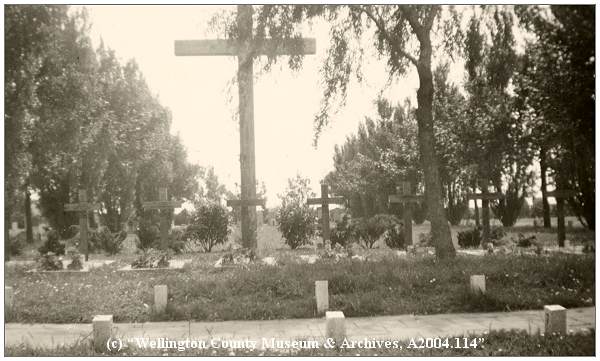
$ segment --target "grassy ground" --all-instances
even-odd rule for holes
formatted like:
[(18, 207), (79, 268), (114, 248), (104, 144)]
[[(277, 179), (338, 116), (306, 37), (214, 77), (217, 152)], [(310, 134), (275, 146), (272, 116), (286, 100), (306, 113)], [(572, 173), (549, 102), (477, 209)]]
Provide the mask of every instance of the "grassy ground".
[[(411, 349), (406, 347), (411, 344), (409, 340), (402, 340), (399, 344), (404, 348), (344, 349), (328, 349), (323, 347), (297, 350), (291, 349), (261, 350), (243, 349), (239, 350), (223, 349), (199, 349), (182, 351), (172, 350), (157, 350), (130, 348), (114, 353), (115, 356), (268, 356), (595, 356), (595, 331), (591, 330), (586, 333), (571, 334), (566, 336), (555, 335), (549, 336), (542, 336), (538, 334), (529, 335), (525, 332), (515, 331), (493, 331), (488, 334), (469, 336), (469, 340), (480, 336), (485, 340), (476, 348), (451, 349), (443, 348), (437, 349), (433, 348)], [(65, 347), (59, 347), (52, 349), (35, 349), (24, 345), (5, 349), (5, 356), (96, 356), (101, 355), (94, 352), (89, 342), (83, 342), (75, 346)]]
[[(566, 307), (589, 306), (594, 303), (595, 263), (593, 255), (580, 256), (561, 254), (546, 256), (503, 256), (499, 255), (480, 257), (459, 256), (453, 261), (438, 262), (432, 257), (398, 257), (381, 249), (379, 261), (364, 262), (345, 260), (335, 263), (320, 261), (315, 264), (300, 264), (292, 259), (300, 253), (314, 252), (309, 250), (289, 251), (274, 251), (283, 265), (278, 267), (255, 265), (245, 268), (216, 269), (212, 266), (221, 254), (194, 254), (191, 266), (181, 271), (128, 272), (124, 273), (115, 271), (129, 260), (123, 257), (113, 264), (82, 274), (27, 273), (24, 267), (9, 267), (5, 271), (6, 285), (15, 287), (14, 310), (6, 315), (7, 322), (67, 323), (90, 322), (94, 314), (113, 314), (116, 322), (137, 322), (167, 320), (228, 320), (306, 318), (316, 316), (314, 297), (314, 280), (329, 279), (330, 307), (342, 311), (349, 317), (358, 316), (516, 310), (521, 309), (540, 309), (546, 304), (560, 304)], [(166, 284), (169, 288), (169, 305), (165, 314), (152, 313), (153, 285)], [(471, 296), (467, 291), (468, 279), (471, 274), (486, 274), (488, 292), (482, 297)]]

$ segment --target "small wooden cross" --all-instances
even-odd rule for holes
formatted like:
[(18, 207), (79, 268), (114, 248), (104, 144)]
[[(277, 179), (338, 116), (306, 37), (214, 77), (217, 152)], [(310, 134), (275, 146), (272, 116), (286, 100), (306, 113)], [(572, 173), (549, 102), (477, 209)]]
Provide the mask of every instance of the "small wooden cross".
[(328, 197), (328, 184), (321, 184), (321, 198), (307, 198), (307, 205), (321, 205), (322, 219), (322, 229), (323, 245), (330, 239), (329, 218), (329, 204), (344, 204), (346, 200), (342, 197)]
[(400, 187), (397, 187), (397, 194), (392, 195), (388, 196), (388, 203), (398, 203), (404, 205), (403, 219), (404, 225), (405, 240), (408, 245), (412, 245), (414, 244), (412, 228), (412, 205), (416, 203), (420, 203), (424, 200), (422, 195), (412, 195), (412, 186), (411, 182), (403, 181)]
[[(312, 38), (298, 38), (281, 41), (273, 39), (253, 39), (253, 32), (252, 5), (238, 5), (236, 18), (238, 34), (238, 39), (192, 40), (175, 40), (175, 56), (236, 56), (238, 61), (238, 75), (240, 138), (241, 197), (249, 202), (256, 198), (254, 119), (253, 88), (253, 58), (263, 55), (307, 55), (316, 53), (316, 40)], [(254, 207), (242, 207), (241, 219), (242, 242), (246, 248), (256, 248), (256, 211)]]
[(78, 203), (72, 203), (64, 204), (64, 212), (79, 212), (79, 223), (80, 239), (85, 255), (85, 261), (88, 261), (89, 256), (88, 233), (87, 235), (88, 225), (88, 211), (100, 210), (100, 204), (92, 203), (88, 203), (87, 198), (87, 193), (85, 189), (80, 189), (78, 197)]
[(557, 224), (557, 235), (559, 247), (564, 247), (566, 236), (565, 227), (564, 200), (573, 197), (578, 193), (573, 190), (566, 190), (558, 190), (550, 191), (546, 192), (546, 197), (551, 197), (555, 198), (556, 202)]
[(481, 193), (467, 193), (467, 199), (475, 202), (479, 199), (483, 200), (482, 201), (483, 234), (482, 237), (484, 243), (489, 241), (490, 235), (490, 209), (489, 204), (490, 200), (502, 199), (505, 196), (498, 192), (492, 193), (488, 192), (488, 183), (487, 179), (480, 179), (479, 181), (482, 191)]
[[(144, 209), (149, 209), (166, 210), (170, 212), (177, 208), (181, 207), (182, 202), (176, 201), (169, 201), (167, 194), (167, 187), (159, 187), (159, 201), (150, 201), (141, 203)], [(170, 228), (170, 224), (168, 218), (166, 214), (161, 214), (160, 229), (160, 236), (161, 240), (160, 244), (162, 249), (166, 249), (168, 244), (168, 233)]]

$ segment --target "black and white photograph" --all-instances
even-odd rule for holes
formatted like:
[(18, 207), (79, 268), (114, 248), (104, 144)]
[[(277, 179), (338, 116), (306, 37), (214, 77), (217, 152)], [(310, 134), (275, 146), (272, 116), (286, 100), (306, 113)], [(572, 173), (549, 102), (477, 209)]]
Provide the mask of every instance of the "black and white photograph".
[(207, 357), (391, 357), (596, 356), (595, 313), (596, 1), (577, 4), (410, 3), (229, 3), (223, 4), (3, 3), (4, 50), (4, 357)]

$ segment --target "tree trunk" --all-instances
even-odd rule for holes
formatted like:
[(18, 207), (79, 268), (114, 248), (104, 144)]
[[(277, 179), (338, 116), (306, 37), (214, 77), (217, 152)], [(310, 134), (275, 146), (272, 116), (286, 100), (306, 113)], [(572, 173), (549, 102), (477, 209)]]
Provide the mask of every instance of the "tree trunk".
[(546, 194), (547, 192), (547, 174), (546, 153), (545, 148), (542, 147), (540, 150), (540, 163), (541, 185), (542, 200), (543, 212), (543, 228), (551, 228), (550, 209)]
[[(10, 216), (11, 212), (11, 208), (5, 202), (5, 214), (4, 221), (5, 225), (4, 229), (5, 249), (5, 261), (6, 261), (10, 260), (9, 243), (10, 245), (9, 228), (11, 225), (11, 220)], [(4, 201), (8, 203), (7, 199)]]
[[(479, 228), (481, 225), (480, 220), (479, 209), (478, 204), (476, 198), (474, 201), (474, 209), (475, 223), (477, 228)], [(476, 181), (473, 185), (473, 193), (475, 193), (477, 192)]]
[(25, 216), (26, 238), (26, 242), (30, 244), (33, 243), (33, 230), (32, 221), (31, 202), (31, 198), (29, 188), (26, 184), (25, 191), (25, 200), (24, 204), (25, 208)]
[(418, 136), (421, 160), (425, 182), (425, 196), (428, 208), (428, 214), (431, 225), (431, 234), (436, 250), (436, 256), (441, 259), (454, 257), (456, 253), (452, 241), (450, 229), (445, 212), (442, 197), (442, 190), (437, 159), (435, 151), (435, 141), (433, 123), (432, 105), (434, 92), (431, 65), (432, 46), (429, 31), (424, 34), (419, 34), (420, 46), (420, 53), (417, 67), (420, 83), (417, 93), (418, 108), (416, 112), (418, 127)]

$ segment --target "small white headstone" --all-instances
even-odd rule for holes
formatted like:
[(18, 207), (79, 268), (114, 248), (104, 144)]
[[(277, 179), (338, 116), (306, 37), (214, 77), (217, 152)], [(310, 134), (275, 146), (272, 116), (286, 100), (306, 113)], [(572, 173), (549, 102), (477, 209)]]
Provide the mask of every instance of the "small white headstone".
[(327, 311), (326, 314), (326, 337), (333, 339), (338, 347), (342, 344), (346, 336), (345, 318), (343, 312), (339, 311)]
[(11, 230), (16, 231), (19, 229), (18, 224), (18, 222), (12, 222), (11, 225)]
[(111, 337), (113, 319), (113, 315), (96, 315), (93, 319), (93, 340), (94, 348), (96, 352), (103, 352), (108, 351), (107, 342)]
[(563, 307), (559, 305), (544, 305), (545, 321), (545, 334), (550, 335), (554, 333), (558, 333), (567, 334), (567, 310)]
[(564, 242), (564, 246), (565, 248), (569, 248), (571, 247), (570, 240), (565, 239)]
[(485, 275), (472, 275), (470, 278), (470, 289), (472, 293), (477, 294), (485, 294), (486, 290), (485, 283)]
[(168, 294), (168, 289), (167, 285), (155, 285), (154, 288), (154, 301), (155, 311), (159, 313), (161, 313), (165, 311), (167, 306)]
[(322, 280), (320, 281), (315, 281), (315, 294), (317, 307), (317, 311), (320, 315), (325, 312), (329, 309), (328, 292), (328, 280)]
[(5, 303), (5, 309), (9, 309), (13, 307), (14, 297), (14, 291), (13, 287), (7, 286), (5, 286), (5, 293), (4, 297)]

